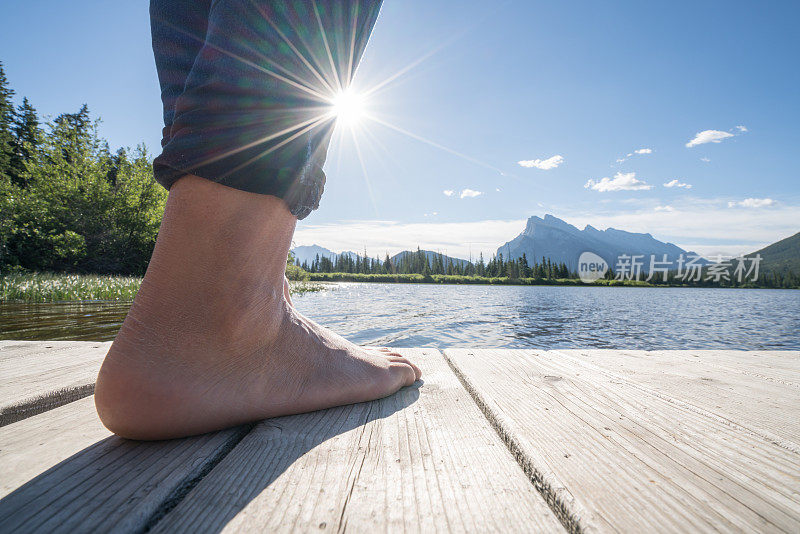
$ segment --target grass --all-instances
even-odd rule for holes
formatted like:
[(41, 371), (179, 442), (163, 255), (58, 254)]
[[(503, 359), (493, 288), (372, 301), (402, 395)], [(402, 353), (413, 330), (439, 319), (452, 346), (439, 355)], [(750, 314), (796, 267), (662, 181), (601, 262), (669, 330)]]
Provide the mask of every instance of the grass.
[(295, 294), (300, 295), (310, 292), (316, 292), (325, 290), (330, 289), (323, 284), (307, 281), (296, 281), (290, 280), (290, 294), (295, 295)]
[(132, 300), (139, 288), (142, 278), (102, 275), (56, 274), (40, 273), (26, 273), (0, 276), (0, 301), (48, 302), (59, 301), (104, 300)]
[[(95, 300), (112, 301), (133, 301), (141, 283), (141, 278), (109, 275), (58, 274), (42, 273), (24, 273), (18, 274), (0, 275), (0, 302), (46, 302), (69, 301), (91, 301)], [(324, 285), (306, 281), (291, 281), (290, 290), (293, 295), (324, 290)]]

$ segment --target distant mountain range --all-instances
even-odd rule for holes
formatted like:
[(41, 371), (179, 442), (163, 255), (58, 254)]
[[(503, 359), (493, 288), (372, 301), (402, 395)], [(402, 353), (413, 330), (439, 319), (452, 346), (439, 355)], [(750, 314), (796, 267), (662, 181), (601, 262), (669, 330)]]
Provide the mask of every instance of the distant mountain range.
[[(524, 253), (529, 263), (547, 258), (556, 263), (565, 263), (571, 272), (577, 270), (579, 256), (584, 252), (592, 252), (603, 258), (613, 269), (620, 255), (644, 255), (644, 271), (647, 271), (650, 256), (655, 255), (657, 261), (661, 261), (665, 253), (669, 262), (675, 262), (682, 253), (685, 258), (696, 253), (687, 251), (671, 243), (665, 243), (654, 238), (651, 234), (633, 233), (611, 228), (601, 231), (589, 225), (581, 230), (556, 217), (548, 214), (543, 219), (537, 216), (529, 217), (525, 230), (515, 238), (496, 249), (505, 258), (520, 258)], [(697, 262), (704, 264), (710, 263), (704, 259)]]
[[(666, 253), (667, 261), (675, 264), (682, 253), (687, 258), (696, 254), (669, 243), (658, 240), (648, 233), (634, 233), (616, 229), (598, 230), (590, 225), (581, 230), (550, 214), (542, 218), (536, 216), (530, 217), (523, 232), (497, 249), (497, 254), (502, 254), (505, 259), (521, 257), (524, 253), (529, 263), (540, 262), (543, 257), (555, 263), (565, 263), (571, 271), (576, 271), (579, 256), (584, 252), (592, 252), (603, 258), (613, 269), (620, 255), (644, 255), (644, 272), (652, 254), (659, 262)], [(800, 232), (748, 255), (760, 254), (762, 258), (760, 268), (763, 272), (800, 273)], [(336, 253), (318, 245), (294, 247), (292, 251), (298, 263), (312, 263), (317, 255), (333, 259), (342, 255), (354, 258), (361, 255), (351, 251)], [(450, 263), (461, 265), (468, 263), (466, 259), (442, 256), (445, 267)], [(390, 257), (394, 261), (417, 251), (403, 251)], [(439, 252), (423, 251), (429, 260), (438, 257)], [(702, 258), (698, 263), (705, 265), (712, 263)]]
[[(346, 251), (341, 253), (337, 253), (315, 244), (316, 245), (294, 247), (291, 251), (294, 255), (296, 260), (299, 264), (308, 263), (309, 265), (318, 257), (327, 257), (333, 260), (341, 256), (348, 256), (354, 259), (364, 256), (351, 251)], [(462, 266), (469, 263), (468, 260), (442, 255), (442, 260), (445, 267), (451, 264)], [(408, 255), (417, 253), (414, 251), (406, 250), (396, 254), (390, 257), (392, 262), (396, 262)], [(439, 257), (438, 252), (422, 250), (429, 262)]]

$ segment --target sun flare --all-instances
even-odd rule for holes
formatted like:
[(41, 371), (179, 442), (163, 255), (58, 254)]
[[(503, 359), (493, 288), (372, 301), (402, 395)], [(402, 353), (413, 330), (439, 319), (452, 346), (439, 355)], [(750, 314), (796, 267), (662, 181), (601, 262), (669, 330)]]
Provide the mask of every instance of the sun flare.
[(350, 90), (345, 90), (340, 92), (331, 99), (332, 113), (338, 122), (346, 126), (353, 126), (361, 120), (365, 114), (364, 96)]

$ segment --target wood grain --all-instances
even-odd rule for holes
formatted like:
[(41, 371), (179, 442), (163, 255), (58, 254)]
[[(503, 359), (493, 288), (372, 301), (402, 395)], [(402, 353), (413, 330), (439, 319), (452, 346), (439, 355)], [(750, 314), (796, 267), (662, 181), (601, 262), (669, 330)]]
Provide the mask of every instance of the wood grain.
[(1, 427), (93, 394), (95, 380), (101, 364), (111, 342), (17, 341), (0, 341), (0, 423)]
[(387, 399), (261, 422), (154, 528), (156, 532), (281, 531), (336, 531), (353, 530), (357, 532), (438, 531), (564, 531), (557, 520), (437, 351), (431, 349), (402, 349), (423, 368), (424, 386), (405, 388)]
[(206, 472), (241, 439), (248, 428), (238, 428), (191, 438), (158, 442), (139, 442), (125, 440), (112, 435), (102, 427), (95, 413), (93, 398), (89, 397), (0, 428), (0, 463), (3, 467), (2, 498), (0, 502), (0, 532), (139, 532), (156, 519), (163, 508), (182, 496), (184, 488)]
[[(735, 399), (746, 390), (751, 404), (779, 395), (786, 389), (770, 389), (751, 376), (752, 386), (708, 388), (701, 379), (686, 389), (675, 382), (665, 394), (659, 390), (671, 381), (647, 371), (665, 354), (654, 354), (650, 366), (643, 355), (635, 366), (625, 367), (625, 359), (614, 360), (616, 372), (600, 362), (600, 356), (584, 357), (580, 351), (487, 350), (447, 349), (445, 356), (489, 418), (495, 424), (533, 481), (554, 501), (553, 507), (564, 512), (565, 522), (575, 530), (684, 532), (735, 531), (800, 532), (800, 454), (750, 429), (746, 406)], [(747, 358), (738, 354), (717, 358), (708, 354), (708, 372), (718, 365), (712, 379), (739, 381), (748, 376)], [(782, 414), (758, 427), (778, 433), (780, 429), (769, 426), (798, 411), (797, 404), (782, 404)], [(794, 370), (794, 355), (779, 355), (781, 365)], [(713, 412), (707, 409), (712, 397), (717, 397)]]
[(669, 351), (564, 350), (559, 352), (619, 375), (654, 394), (685, 404), (741, 426), (747, 431), (757, 434), (795, 452), (800, 452), (800, 351), (759, 351), (703, 350)]
[(113, 435), (102, 424), (94, 413), (94, 397), (90, 396), (53, 410), (48, 413), (37, 416), (0, 428), (0, 464), (4, 465), (2, 478), (0, 482), (0, 497), (4, 497), (54, 466), (98, 442)]

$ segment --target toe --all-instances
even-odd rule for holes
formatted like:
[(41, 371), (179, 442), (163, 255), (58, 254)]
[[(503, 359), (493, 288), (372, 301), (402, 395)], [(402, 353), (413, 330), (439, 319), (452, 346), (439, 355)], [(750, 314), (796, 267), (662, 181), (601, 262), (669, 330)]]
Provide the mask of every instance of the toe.
[(372, 349), (378, 351), (382, 355), (388, 357), (402, 357), (402, 354), (395, 350), (387, 347), (379, 347)]
[(400, 384), (400, 387), (412, 385), (417, 379), (416, 372), (409, 362), (404, 362), (399, 360), (397, 361), (392, 361), (389, 368), (395, 375)]
[(410, 366), (413, 371), (415, 376), (414, 380), (417, 380), (421, 378), (422, 372), (420, 368), (409, 359), (398, 354), (399, 355), (390, 355), (389, 360), (395, 363), (402, 363)]

